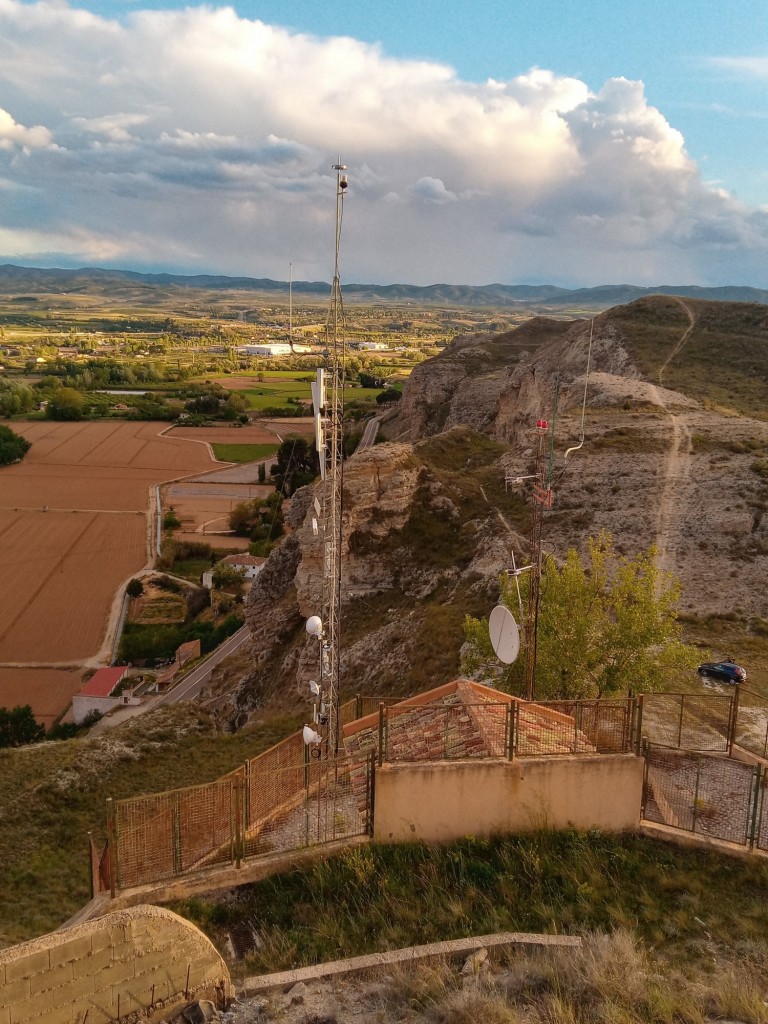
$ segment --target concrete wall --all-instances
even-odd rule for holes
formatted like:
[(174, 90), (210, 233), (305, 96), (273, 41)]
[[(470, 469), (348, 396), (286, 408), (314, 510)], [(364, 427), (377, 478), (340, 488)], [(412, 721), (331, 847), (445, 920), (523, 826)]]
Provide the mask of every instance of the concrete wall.
[(384, 842), (412, 841), (445, 842), (466, 836), (573, 827), (578, 829), (599, 828), (608, 832), (639, 829), (644, 761), (635, 755), (589, 756), (580, 755), (517, 759), (513, 761), (492, 760), (386, 765), (377, 771), (375, 801), (375, 839)]
[(154, 995), (154, 1003), (181, 1003), (188, 983), (189, 993), (214, 999), (216, 986), (224, 985), (227, 996), (232, 992), (227, 966), (206, 936), (191, 924), (168, 910), (147, 905), (125, 910), (0, 951), (0, 1024), (82, 1024), (87, 1012), (87, 1024), (102, 1024), (116, 1019), (119, 1011), (121, 1016), (150, 1007)]

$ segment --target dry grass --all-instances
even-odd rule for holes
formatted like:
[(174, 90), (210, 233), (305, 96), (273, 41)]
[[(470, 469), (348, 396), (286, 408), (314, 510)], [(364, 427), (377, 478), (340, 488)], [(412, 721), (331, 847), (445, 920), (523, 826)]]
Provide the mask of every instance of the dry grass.
[(721, 963), (706, 967), (690, 965), (683, 972), (656, 958), (626, 930), (619, 929), (609, 934), (588, 934), (581, 948), (509, 953), (487, 971), (469, 977), (444, 964), (420, 966), (414, 970), (397, 969), (374, 989), (373, 998), (380, 1011), (377, 1020), (435, 1024), (662, 1024), (703, 1024), (713, 1018), (731, 1018), (751, 1024), (767, 1024), (768, 1008), (765, 1002), (768, 986), (765, 976), (748, 963)]

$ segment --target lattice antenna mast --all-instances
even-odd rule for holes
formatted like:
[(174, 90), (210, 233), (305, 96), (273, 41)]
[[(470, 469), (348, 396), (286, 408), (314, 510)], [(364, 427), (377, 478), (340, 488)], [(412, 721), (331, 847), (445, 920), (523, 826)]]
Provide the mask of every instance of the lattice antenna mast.
[[(531, 572), (525, 626), (526, 647), (525, 660), (525, 692), (527, 700), (534, 700), (536, 691), (537, 642), (542, 562), (542, 531), (544, 510), (552, 507), (553, 496), (552, 485), (554, 454), (554, 439), (559, 390), (559, 378), (555, 383), (554, 409), (551, 428), (545, 419), (538, 420), (536, 427), (539, 438), (534, 473), (534, 482), (531, 496), (533, 505), (530, 544)], [(551, 435), (547, 452), (545, 442), (548, 430)]]
[(316, 423), (316, 439), (322, 482), (322, 506), (316, 499), (315, 509), (322, 523), (323, 579), (322, 614), (308, 619), (307, 630), (320, 640), (320, 685), (310, 684), (317, 699), (315, 721), (323, 728), (324, 736), (317, 734), (306, 742), (324, 741), (326, 756), (335, 757), (339, 748), (340, 646), (340, 617), (342, 574), (341, 546), (342, 541), (344, 435), (344, 388), (346, 373), (346, 347), (343, 303), (340, 284), (339, 259), (344, 196), (348, 185), (345, 166), (338, 162), (333, 169), (337, 172), (335, 250), (334, 274), (326, 327), (325, 367), (317, 370), (317, 379), (312, 386)]

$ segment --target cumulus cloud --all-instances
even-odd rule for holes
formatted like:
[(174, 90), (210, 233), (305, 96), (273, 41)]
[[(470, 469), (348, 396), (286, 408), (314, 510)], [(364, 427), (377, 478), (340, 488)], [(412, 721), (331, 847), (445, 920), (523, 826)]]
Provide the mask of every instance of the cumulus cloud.
[(241, 17), (232, 9), (138, 10), (120, 22), (59, 4), (0, 1), (0, 182), (19, 191), (1, 237), (3, 257), (68, 254), (71, 262), (102, 260), (118, 265), (282, 277), (291, 261), (295, 278), (328, 278), (335, 190), (332, 166), (339, 154), (349, 166), (350, 180), (342, 260), (346, 280), (479, 283), (537, 278), (565, 283), (753, 280), (761, 274), (768, 241), (766, 214), (744, 206), (702, 179), (679, 134), (646, 98), (642, 83), (613, 78), (595, 92), (582, 82), (537, 67), (504, 81), (464, 82), (445, 64), (392, 59), (379, 48), (348, 38), (320, 39)]

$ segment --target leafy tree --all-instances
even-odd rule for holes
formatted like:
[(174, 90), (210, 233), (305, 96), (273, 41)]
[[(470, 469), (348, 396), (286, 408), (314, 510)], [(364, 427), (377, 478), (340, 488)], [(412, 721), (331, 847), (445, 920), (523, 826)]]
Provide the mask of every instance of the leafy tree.
[(401, 391), (395, 388), (388, 388), (376, 395), (376, 401), (377, 405), (382, 405), (389, 404), (400, 401), (402, 397)]
[(61, 387), (54, 391), (46, 409), (47, 418), (69, 421), (82, 419), (85, 413), (85, 400), (82, 394), (73, 388), (67, 387)]
[(144, 592), (144, 587), (142, 581), (137, 578), (132, 578), (127, 585), (126, 592), (129, 597), (134, 599), (140, 597)]
[(165, 514), (163, 520), (163, 525), (164, 529), (169, 531), (180, 527), (181, 522), (176, 513), (174, 508), (171, 506)]
[(214, 586), (218, 589), (224, 589), (228, 587), (234, 587), (236, 592), (240, 592), (245, 578), (245, 570), (229, 564), (225, 562), (220, 562), (212, 569), (212, 581)]
[(10, 381), (0, 380), (0, 416), (11, 416), (31, 411), (37, 403), (37, 396), (31, 388), (25, 385)]
[(319, 462), (317, 450), (312, 440), (296, 435), (289, 435), (281, 444), (276, 455), (276, 461), (269, 470), (274, 478), (277, 489), (287, 497), (294, 493), (297, 488), (312, 482), (319, 472)]
[(266, 465), (264, 462), (260, 462), (258, 468), (258, 480), (260, 484), (264, 484), (266, 479)]
[(0, 465), (7, 465), (21, 460), (31, 446), (31, 443), (25, 438), (17, 434), (8, 427), (0, 424)]
[(39, 742), (45, 737), (45, 728), (35, 720), (31, 705), (15, 706), (9, 710), (5, 708), (0, 708), (0, 748), (16, 747)]
[[(552, 558), (547, 558), (542, 568), (537, 643), (536, 694), (539, 698), (565, 699), (609, 696), (628, 691), (647, 692), (660, 689), (666, 681), (693, 669), (699, 660), (698, 650), (683, 643), (676, 612), (681, 590), (679, 582), (656, 566), (654, 547), (630, 559), (615, 556), (609, 534), (603, 533), (589, 541), (589, 567), (585, 570), (575, 549), (569, 550), (562, 567)], [(468, 644), (464, 667), (469, 672), (485, 671), (496, 678), (504, 689), (518, 693), (523, 692), (524, 662), (522, 655), (514, 665), (503, 668), (493, 654), (486, 621), (467, 617), (464, 628)], [(516, 614), (518, 609), (516, 588), (509, 578), (501, 577), (502, 601)], [(525, 604), (527, 584), (525, 579), (522, 587)]]

